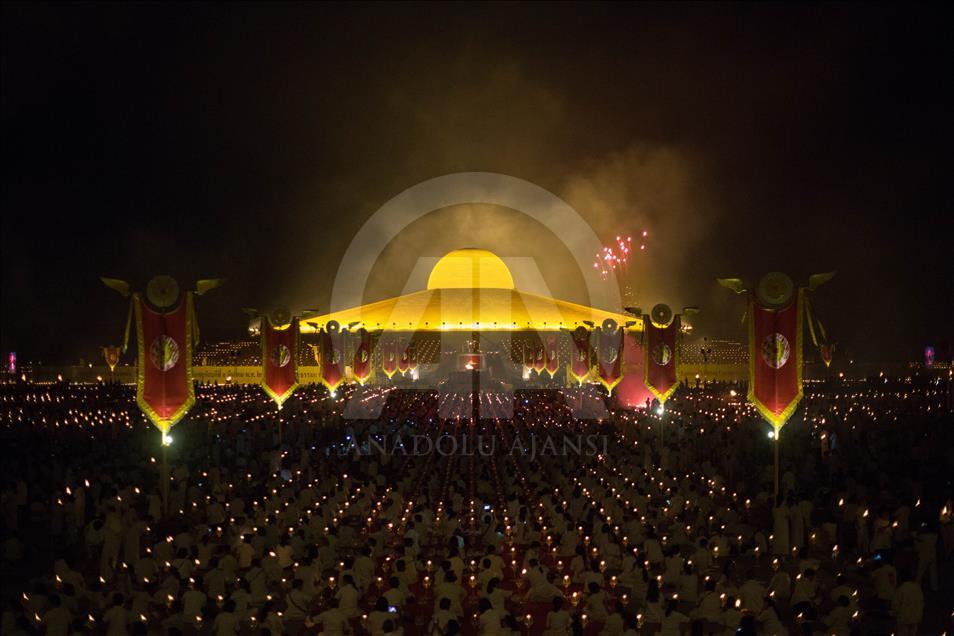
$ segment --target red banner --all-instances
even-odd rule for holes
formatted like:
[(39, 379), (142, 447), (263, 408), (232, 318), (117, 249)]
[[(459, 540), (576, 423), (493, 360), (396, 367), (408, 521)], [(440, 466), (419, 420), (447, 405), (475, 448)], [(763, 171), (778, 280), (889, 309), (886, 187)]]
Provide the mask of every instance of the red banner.
[(546, 365), (545, 360), (545, 351), (544, 344), (537, 339), (532, 341), (533, 362), (532, 365), (534, 370), (539, 374), (543, 371)]
[(418, 357), (417, 344), (413, 344), (409, 343), (408, 348), (408, 369), (412, 371), (416, 370), (418, 366)]
[(261, 320), (262, 363), (263, 371), (262, 387), (279, 409), (298, 386), (298, 363), (299, 325), (297, 318), (287, 325), (275, 327), (267, 317), (263, 316)]
[(102, 348), (104, 358), (112, 373), (117, 365), (118, 365), (122, 351), (122, 347), (116, 346), (107, 346)]
[(571, 359), (568, 371), (571, 377), (578, 382), (582, 384), (589, 374), (591, 363), (591, 351), (590, 342), (592, 333), (583, 327), (577, 327), (571, 334), (572, 343), (571, 350)]
[(667, 327), (659, 327), (654, 324), (649, 315), (643, 317), (645, 344), (644, 381), (646, 386), (655, 397), (662, 405), (668, 399), (678, 386), (677, 372), (678, 356), (678, 339), (680, 327), (680, 317), (676, 315)]
[(650, 402), (654, 396), (646, 386), (645, 381), (644, 365), (646, 361), (639, 333), (635, 332), (627, 332), (624, 337), (623, 362), (623, 378), (614, 389), (614, 393), (620, 406), (628, 409), (641, 408), (647, 408)]
[(559, 355), (558, 340), (556, 334), (550, 334), (545, 337), (545, 352), (546, 356), (545, 365), (545, 369), (550, 376), (553, 377), (559, 368)]
[(359, 384), (364, 385), (371, 376), (373, 368), (372, 365), (373, 343), (371, 334), (366, 330), (362, 328), (355, 334), (353, 339), (354, 349), (352, 364), (353, 373), (356, 380)]
[(799, 290), (795, 301), (783, 309), (774, 309), (762, 306), (754, 296), (749, 300), (749, 382), (748, 399), (777, 430), (782, 427), (795, 410), (802, 396), (802, 313), (804, 290)]
[(409, 368), (410, 360), (410, 347), (409, 343), (405, 343), (403, 339), (398, 341), (398, 370), (402, 375), (406, 374)]
[(532, 347), (528, 342), (524, 342), (520, 345), (521, 349), (521, 355), (523, 370), (523, 376), (528, 377), (533, 368), (533, 361), (534, 357)]
[(193, 299), (192, 292), (187, 292), (176, 308), (166, 313), (161, 313), (151, 310), (138, 292), (132, 295), (137, 331), (138, 366), (137, 371), (137, 404), (154, 425), (165, 434), (182, 418), (195, 402), (194, 389), (192, 378), (192, 353), (195, 329)]
[(336, 329), (329, 332), (326, 328), (319, 333), (320, 371), (321, 383), (325, 385), (330, 392), (334, 392), (344, 379), (343, 356), (341, 334)]
[(614, 332), (604, 328), (600, 328), (598, 332), (597, 361), (599, 380), (610, 394), (622, 378), (622, 361), (623, 329), (617, 328)]
[(398, 361), (397, 342), (395, 337), (391, 335), (387, 335), (382, 338), (380, 346), (382, 359), (381, 364), (382, 370), (386, 376), (390, 379), (398, 369)]

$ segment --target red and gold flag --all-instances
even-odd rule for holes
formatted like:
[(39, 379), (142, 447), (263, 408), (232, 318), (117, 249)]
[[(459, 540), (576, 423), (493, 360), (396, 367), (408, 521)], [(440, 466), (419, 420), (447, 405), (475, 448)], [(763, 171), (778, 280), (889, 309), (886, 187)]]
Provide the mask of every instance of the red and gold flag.
[(591, 349), (590, 345), (591, 337), (591, 332), (584, 327), (580, 326), (570, 333), (572, 342), (571, 351), (571, 359), (568, 371), (571, 377), (579, 383), (583, 383), (585, 379), (589, 376), (591, 363)]
[(644, 381), (647, 388), (660, 403), (664, 404), (678, 386), (677, 370), (678, 358), (678, 340), (681, 322), (677, 314), (667, 326), (657, 326), (647, 314), (643, 318), (645, 344)]
[(405, 343), (402, 338), (398, 343), (398, 370), (403, 376), (407, 373), (410, 363), (410, 347), (409, 343)]
[(373, 369), (372, 365), (373, 343), (372, 336), (366, 329), (362, 328), (355, 332), (353, 341), (354, 347), (352, 365), (353, 373), (356, 380), (360, 385), (364, 385), (371, 377)]
[(598, 331), (597, 360), (599, 380), (611, 395), (614, 387), (622, 380), (622, 362), (623, 330), (616, 325), (614, 321), (608, 319)]
[(279, 409), (298, 386), (298, 360), (297, 356), (299, 345), (299, 323), (297, 317), (287, 324), (274, 326), (268, 316), (262, 316), (261, 323), (262, 361), (263, 372), (262, 387)]
[(528, 342), (524, 341), (520, 346), (521, 350), (521, 358), (523, 369), (523, 376), (528, 377), (533, 368), (533, 350)]
[(329, 325), (319, 333), (320, 381), (333, 393), (344, 380), (343, 355), (341, 334), (338, 330), (336, 325)]
[(537, 338), (532, 342), (533, 360), (533, 368), (539, 375), (543, 371), (546, 365), (545, 356), (545, 348), (543, 343)]
[(118, 365), (122, 351), (122, 347), (118, 346), (104, 346), (102, 350), (105, 361), (109, 367), (109, 368), (112, 373), (117, 365)]
[(382, 338), (380, 346), (381, 350), (381, 366), (384, 373), (389, 379), (398, 371), (398, 364), (397, 343), (396, 338), (392, 335), (387, 335)]
[(769, 422), (777, 429), (781, 428), (793, 413), (802, 397), (802, 318), (804, 290), (799, 289), (793, 302), (782, 308), (773, 308), (763, 305), (754, 294), (750, 297), (748, 309), (749, 325), (749, 382), (748, 399)]
[(194, 388), (192, 378), (192, 354), (196, 331), (192, 292), (186, 292), (175, 309), (164, 312), (153, 311), (138, 292), (131, 295), (137, 330), (138, 359), (137, 380), (137, 405), (164, 435), (182, 418), (195, 402)]
[(631, 409), (647, 407), (653, 398), (653, 393), (646, 387), (644, 368), (646, 361), (640, 334), (636, 332), (627, 331), (624, 336), (623, 361), (623, 377), (614, 390), (618, 403), (622, 407)]
[(558, 340), (556, 334), (550, 334), (545, 337), (545, 352), (546, 356), (545, 365), (545, 369), (550, 376), (553, 377), (559, 368), (559, 355)]
[(416, 370), (418, 366), (418, 351), (416, 343), (409, 343), (408, 348), (408, 369), (412, 371)]

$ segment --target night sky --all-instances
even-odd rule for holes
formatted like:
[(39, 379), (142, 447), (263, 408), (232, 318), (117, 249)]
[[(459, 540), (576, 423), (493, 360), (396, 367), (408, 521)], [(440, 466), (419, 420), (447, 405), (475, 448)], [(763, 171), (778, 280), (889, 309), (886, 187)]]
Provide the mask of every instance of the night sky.
[[(288, 303), (295, 309), (328, 309), (330, 283), (343, 252), (364, 221), (387, 200), (423, 180), (460, 171), (494, 171), (535, 182), (572, 204), (607, 242), (619, 233), (651, 232), (646, 256), (633, 271), (644, 308), (658, 301), (702, 306), (696, 332), (742, 340), (742, 301), (714, 284), (716, 276), (756, 277), (777, 268), (804, 282), (810, 273), (835, 269), (839, 275), (816, 295), (815, 306), (841, 350), (862, 360), (899, 362), (918, 358), (924, 345), (952, 342), (954, 290), (951, 162), (953, 42), (949, 22), (929, 6), (676, 4), (664, 5), (396, 5), (3, 4), (2, 16), (2, 351), (17, 350), (22, 360), (72, 362), (122, 338), (126, 303), (97, 280), (100, 274), (127, 279), (140, 289), (153, 273), (170, 273), (187, 287), (197, 278), (225, 277), (226, 285), (198, 301), (199, 319), (206, 339), (241, 337), (248, 322), (239, 308)], [(554, 295), (582, 301), (579, 274), (568, 270), (559, 238), (510, 210), (465, 206), (432, 213), (396, 241), (365, 291), (369, 300), (401, 293), (416, 259), (471, 245), (535, 259)]]

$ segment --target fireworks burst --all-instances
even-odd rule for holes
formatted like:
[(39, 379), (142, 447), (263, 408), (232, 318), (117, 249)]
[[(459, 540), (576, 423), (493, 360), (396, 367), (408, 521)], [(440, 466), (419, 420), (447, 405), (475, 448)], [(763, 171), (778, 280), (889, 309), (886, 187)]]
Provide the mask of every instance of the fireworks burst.
[[(631, 236), (616, 235), (614, 243), (604, 246), (595, 256), (593, 266), (600, 274), (602, 279), (606, 280), (612, 272), (626, 273), (633, 251), (633, 241)], [(645, 241), (648, 236), (648, 230), (643, 230), (641, 234), (642, 241), (639, 245), (639, 251), (645, 251), (646, 245)]]

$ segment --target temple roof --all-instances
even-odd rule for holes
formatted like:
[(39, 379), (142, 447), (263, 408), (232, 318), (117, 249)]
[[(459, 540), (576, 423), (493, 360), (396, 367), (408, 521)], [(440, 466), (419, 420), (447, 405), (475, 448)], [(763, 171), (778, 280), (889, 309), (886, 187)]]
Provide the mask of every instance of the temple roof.
[(631, 328), (641, 328), (641, 321), (629, 316), (517, 290), (507, 265), (497, 256), (486, 250), (469, 248), (454, 251), (444, 256), (431, 271), (426, 290), (305, 319), (307, 323), (318, 329), (334, 319), (343, 327), (363, 327), (370, 330), (435, 331), (557, 330), (575, 328), (589, 322), (598, 326), (606, 319), (612, 319), (621, 325), (633, 321)]

